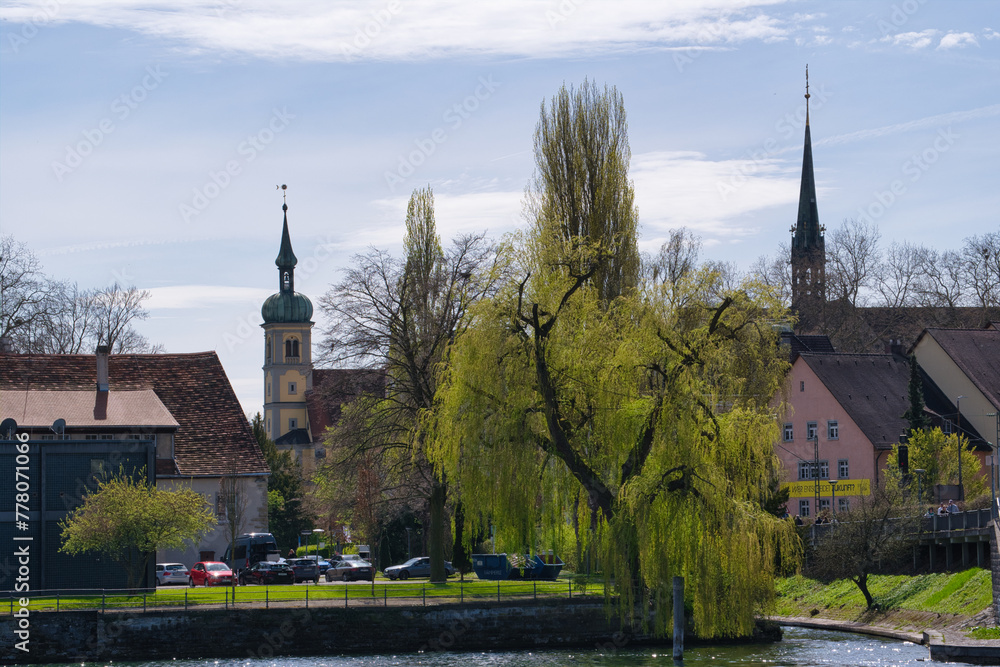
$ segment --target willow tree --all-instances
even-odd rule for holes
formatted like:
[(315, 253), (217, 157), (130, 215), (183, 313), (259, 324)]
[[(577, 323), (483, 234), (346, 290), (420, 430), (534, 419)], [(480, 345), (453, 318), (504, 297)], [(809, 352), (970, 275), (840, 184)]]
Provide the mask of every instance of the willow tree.
[(448, 478), (459, 483), (472, 535), (493, 523), (498, 543), (511, 551), (551, 546), (574, 512), (593, 529), (582, 533), (598, 553), (626, 617), (645, 616), (637, 602), (656, 603), (655, 629), (665, 633), (671, 619), (671, 577), (683, 575), (696, 629), (702, 637), (749, 634), (754, 616), (771, 599), (775, 561), (794, 557), (798, 550), (791, 525), (764, 510), (776, 461), (777, 418), (769, 402), (779, 392), (786, 369), (773, 325), (786, 312), (769, 292), (751, 283), (727, 290), (719, 273), (704, 269), (679, 272), (675, 281), (647, 280), (640, 284), (632, 185), (627, 176), (628, 152), (624, 109), (618, 91), (585, 83), (580, 90), (561, 90), (541, 116), (535, 138), (536, 177), (528, 189), (526, 207), (532, 226), (517, 242), (518, 278), (472, 308), (470, 326), (456, 338), (437, 397), (431, 458)]

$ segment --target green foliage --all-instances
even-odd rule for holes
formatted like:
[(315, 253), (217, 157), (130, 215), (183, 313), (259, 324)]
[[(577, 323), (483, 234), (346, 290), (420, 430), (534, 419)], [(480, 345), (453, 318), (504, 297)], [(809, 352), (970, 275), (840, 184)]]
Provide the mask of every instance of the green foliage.
[[(966, 499), (970, 501), (989, 493), (986, 479), (980, 474), (981, 468), (980, 460), (968, 447), (968, 440), (956, 433), (945, 435), (939, 427), (928, 430), (919, 430), (911, 431), (909, 441), (909, 470), (922, 469), (926, 471), (921, 477), (921, 490), (924, 500), (932, 500), (933, 485), (942, 484), (958, 485), (958, 468), (959, 452), (961, 448), (962, 476)], [(891, 473), (899, 478), (898, 457), (898, 446), (894, 446), (893, 450), (888, 459), (888, 465)]]
[(566, 241), (600, 248), (608, 260), (595, 270), (592, 280), (601, 299), (607, 303), (637, 285), (640, 263), (636, 240), (638, 217), (634, 204), (634, 188), (628, 176), (630, 158), (625, 107), (620, 93), (613, 87), (600, 88), (587, 80), (578, 88), (563, 86), (552, 99), (548, 109), (543, 101), (534, 139), (535, 174), (527, 192), (526, 206), (539, 234), (554, 234)]
[(487, 516), (495, 526), (498, 551), (546, 549), (577, 507), (581, 526), (618, 593), (623, 613), (632, 614), (640, 597), (656, 603), (658, 633), (669, 628), (672, 576), (684, 575), (697, 633), (704, 637), (749, 634), (754, 616), (772, 597), (775, 561), (796, 561), (800, 549), (791, 524), (764, 511), (776, 462), (772, 444), (778, 439), (776, 415), (767, 402), (779, 391), (788, 362), (781, 358), (772, 322), (784, 312), (772, 295), (752, 282), (727, 290), (716, 272), (698, 269), (670, 287), (655, 282), (606, 303), (591, 279), (607, 257), (602, 246), (542, 233), (524, 240), (519, 255), (530, 260), (531, 274), (475, 307), (473, 325), (453, 345), (449, 371), (441, 391), (432, 456), (452, 480), (459, 480), (473, 530), (484, 527)]
[(929, 419), (925, 411), (925, 407), (920, 369), (915, 355), (911, 355), (909, 359), (909, 368), (910, 374), (908, 382), (908, 389), (909, 407), (902, 417), (909, 421), (909, 431), (923, 431), (929, 426)]
[(269, 530), (274, 536), (280, 553), (284, 554), (287, 550), (297, 544), (300, 531), (311, 528), (314, 523), (304, 508), (302, 501), (305, 494), (304, 483), (299, 466), (290, 451), (279, 451), (273, 441), (267, 436), (262, 415), (259, 411), (250, 419), (251, 429), (263, 453), (271, 471), (268, 481), (268, 520)]
[(118, 473), (99, 482), (96, 490), (85, 495), (82, 504), (67, 515), (60, 523), (62, 543), (59, 550), (72, 555), (91, 552), (103, 553), (119, 563), (127, 570), (130, 588), (140, 583), (146, 567), (158, 549), (182, 549), (185, 542), (194, 542), (209, 532), (215, 525), (215, 516), (202, 495), (185, 486), (176, 490), (161, 490), (147, 482), (144, 468), (129, 474), (121, 467)]

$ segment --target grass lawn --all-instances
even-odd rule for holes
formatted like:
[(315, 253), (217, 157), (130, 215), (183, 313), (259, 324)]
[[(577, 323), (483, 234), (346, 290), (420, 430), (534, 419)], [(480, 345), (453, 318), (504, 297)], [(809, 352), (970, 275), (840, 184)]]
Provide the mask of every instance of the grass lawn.
[[(374, 586), (366, 582), (343, 584), (337, 582), (320, 585), (307, 584), (262, 586), (238, 586), (235, 590), (236, 604), (266, 604), (298, 601), (303, 605), (307, 597), (310, 602), (334, 601), (379, 602), (422, 604), (426, 600), (431, 602), (488, 600), (543, 597), (565, 597), (582, 595), (603, 595), (603, 588), (599, 586), (582, 587), (572, 584), (568, 577), (553, 581), (481, 581), (472, 577), (461, 583), (455, 578), (444, 584), (432, 584), (425, 580), (394, 583), (376, 582)], [(143, 595), (74, 596), (71, 590), (61, 596), (32, 597), (29, 608), (34, 611), (46, 611), (105, 608), (153, 608), (232, 604), (234, 590), (229, 587), (172, 587), (159, 587)]]
[[(799, 575), (778, 580), (775, 613), (782, 616), (816, 617), (837, 620), (888, 623), (901, 626), (909, 621), (917, 623), (927, 623), (929, 618), (969, 619), (984, 611), (992, 604), (991, 575), (989, 569), (971, 568), (960, 572), (923, 574), (914, 576), (892, 575), (876, 575), (869, 578), (869, 588), (879, 606), (879, 613), (884, 619), (875, 618), (876, 613), (866, 610), (864, 598), (855, 584), (849, 580), (840, 580), (827, 584)], [(1000, 633), (997, 629), (983, 628), (978, 631), (985, 638), (995, 638), (989, 633)]]

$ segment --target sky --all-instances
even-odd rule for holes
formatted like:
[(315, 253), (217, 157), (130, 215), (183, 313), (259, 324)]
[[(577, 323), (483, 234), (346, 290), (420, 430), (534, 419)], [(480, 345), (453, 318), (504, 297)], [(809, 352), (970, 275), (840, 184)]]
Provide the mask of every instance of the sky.
[[(672, 229), (687, 227), (703, 240), (703, 258), (733, 263), (745, 271), (759, 255), (774, 256), (795, 223), (805, 118), (805, 67), (809, 64), (810, 116), (820, 220), (831, 231), (851, 217), (878, 225), (883, 245), (903, 241), (956, 250), (968, 236), (998, 231), (1000, 139), (1000, 9), (995, 2), (968, 0), (827, 1), (743, 0), (507, 0), (497, 3), (439, 0), (261, 2), (257, 0), (6, 0), (0, 8), (0, 232), (28, 244), (50, 276), (92, 288), (119, 282), (149, 290), (149, 318), (136, 328), (170, 352), (217, 351), (246, 412), (259, 411), (263, 401), (261, 303), (279, 287), (275, 265), (282, 223), (280, 184), (287, 184), (288, 220), (298, 264), (295, 288), (317, 302), (358, 254), (373, 246), (400, 254), (406, 203), (413, 189), (431, 185), (435, 194), (437, 226), (444, 242), (463, 232), (486, 231), (495, 238), (524, 226), (521, 201), (534, 167), (532, 141), (542, 102), (585, 80), (617, 87), (626, 103), (641, 251), (656, 252)], [(324, 320), (317, 306), (315, 344)]]

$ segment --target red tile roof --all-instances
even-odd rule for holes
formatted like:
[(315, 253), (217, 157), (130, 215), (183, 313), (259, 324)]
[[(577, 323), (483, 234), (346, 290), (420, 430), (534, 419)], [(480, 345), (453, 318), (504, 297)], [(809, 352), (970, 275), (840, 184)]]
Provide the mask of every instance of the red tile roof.
[[(175, 438), (175, 461), (178, 474), (182, 476), (212, 476), (226, 474), (234, 460), (240, 474), (267, 474), (269, 469), (220, 361), (214, 351), (188, 354), (115, 355), (109, 357), (110, 391), (152, 389), (179, 425)], [(93, 391), (96, 386), (96, 360), (94, 355), (28, 355), (0, 354), (0, 390), (38, 390)]]
[(336, 425), (340, 418), (342, 406), (349, 403), (361, 395), (385, 395), (385, 371), (366, 369), (313, 369), (313, 388), (306, 396), (310, 428), (314, 441), (322, 442), (326, 427)]

